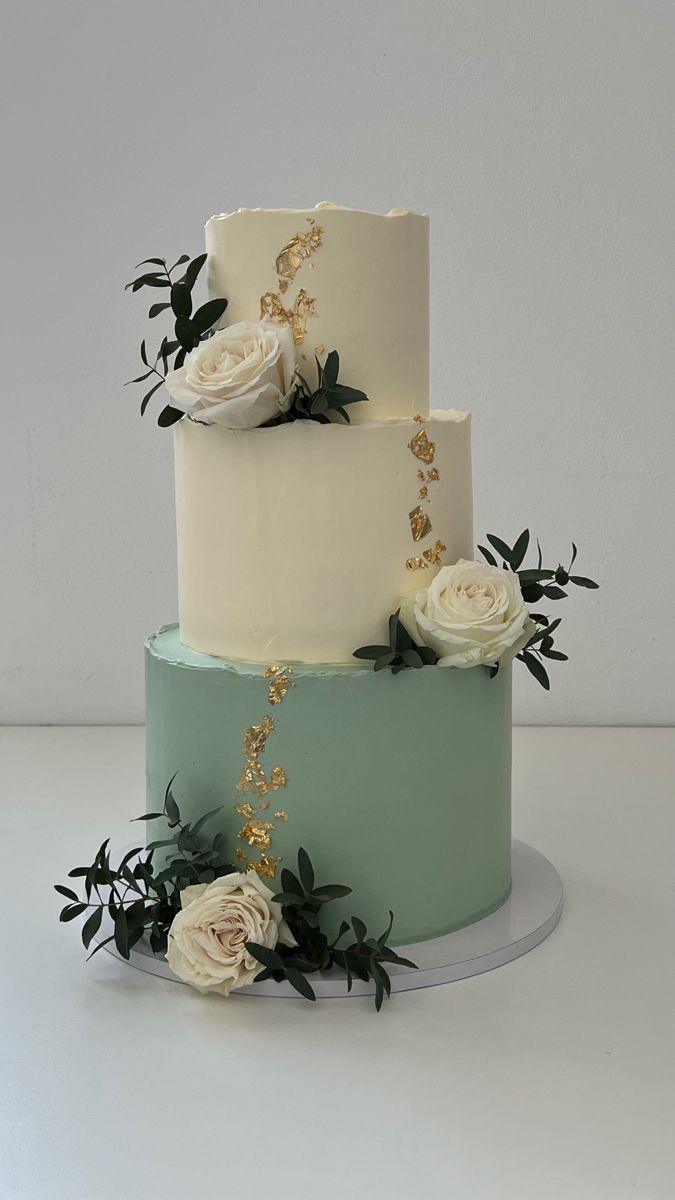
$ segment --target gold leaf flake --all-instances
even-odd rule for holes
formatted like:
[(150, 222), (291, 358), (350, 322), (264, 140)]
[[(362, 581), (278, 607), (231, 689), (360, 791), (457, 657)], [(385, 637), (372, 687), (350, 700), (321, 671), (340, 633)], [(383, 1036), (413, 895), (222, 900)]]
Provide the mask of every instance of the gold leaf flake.
[(271, 705), (276, 705), (281, 703), (290, 689), (295, 686), (295, 682), (290, 678), (293, 668), (289, 666), (281, 668), (277, 666), (270, 666), (264, 673), (265, 678), (270, 679), (268, 690), (268, 700)]
[(447, 550), (447, 546), (441, 540), (437, 540), (435, 546), (435, 547), (423, 551), (423, 556), (426, 561), (433, 565), (441, 565), (441, 560), (440, 555)]
[(419, 490), (418, 497), (421, 500), (428, 500), (428, 486), (424, 486)]
[(426, 477), (424, 471), (418, 468), (417, 473), (417, 477), (419, 481), (425, 482), (424, 481)]
[(288, 822), (288, 812), (281, 810), (277, 811), (273, 814), (275, 819), (280, 820), (284, 822)]
[(274, 828), (273, 823), (259, 818), (255, 818), (248, 821), (239, 832), (238, 837), (247, 841), (250, 846), (265, 850), (269, 849), (271, 842), (271, 832)]
[(239, 861), (244, 862), (249, 862), (248, 857), (244, 850), (240, 848), (236, 848), (236, 856)]
[[(294, 234), (278, 254), (276, 260), (276, 271), (281, 281), (292, 281), (302, 265), (321, 246), (324, 230), (313, 223), (308, 231)], [(286, 290), (281, 283), (280, 290)]]
[(323, 355), (325, 351), (325, 344), (320, 344), (314, 347), (317, 356)]
[(264, 752), (269, 735), (274, 731), (274, 720), (270, 715), (266, 715), (260, 725), (254, 725), (246, 729), (243, 742), (244, 754), (256, 757)]
[(279, 766), (275, 766), (272, 770), (271, 775), (271, 789), (275, 791), (286, 787), (288, 783), (288, 777), (283, 768)]
[(247, 818), (252, 818), (255, 814), (255, 810), (249, 802), (244, 802), (234, 806), (234, 811)]
[(289, 323), (292, 332), (295, 345), (303, 343), (308, 319), (317, 315), (315, 298), (310, 297), (304, 289), (300, 289), (294, 304), (293, 308), (285, 308), (278, 294), (270, 291), (263, 294), (260, 301), (260, 319), (268, 318), (280, 324)]
[(422, 424), (424, 422), (424, 418), (418, 413), (413, 416), (413, 420), (414, 422)]
[(260, 877), (272, 879), (276, 876), (278, 865), (282, 861), (281, 857), (263, 854), (262, 853), (260, 861), (249, 860), (249, 868), (255, 871)]
[(406, 567), (410, 572), (422, 569), (428, 569), (428, 564), (420, 557), (406, 559)]
[(288, 289), (289, 285), (289, 281), (286, 279), (280, 279), (279, 284), (279, 292), (284, 295)]
[(416, 435), (412, 438), (408, 445), (415, 457), (428, 464), (433, 462), (435, 454), (435, 443), (429, 440), (425, 429), (420, 429)]
[(432, 529), (431, 520), (419, 505), (409, 512), (409, 517), (413, 541), (418, 542), (428, 535)]
[(240, 792), (247, 793), (260, 792), (262, 787), (262, 794), (264, 794), (268, 786), (266, 782), (264, 770), (261, 763), (256, 759), (251, 757), (247, 759), (240, 779), (236, 786), (236, 790)]
[(428, 482), (432, 482), (440, 480), (440, 475), (438, 469), (434, 467), (426, 472), (426, 478)]

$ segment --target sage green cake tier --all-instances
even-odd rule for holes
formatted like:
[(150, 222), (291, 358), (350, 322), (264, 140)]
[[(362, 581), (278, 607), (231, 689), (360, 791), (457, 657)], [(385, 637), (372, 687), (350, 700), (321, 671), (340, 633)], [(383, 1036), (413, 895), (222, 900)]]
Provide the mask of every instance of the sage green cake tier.
[[(247, 761), (243, 749), (244, 731), (271, 716), (275, 726), (259, 759), (269, 781), (274, 767), (282, 767), (288, 785), (263, 798), (271, 804), (256, 816), (274, 825), (267, 854), (294, 868), (297, 848), (304, 845), (312, 857), (319, 883), (348, 883), (354, 895), (326, 906), (335, 927), (341, 918), (356, 914), (378, 935), (386, 925), (390, 907), (396, 915), (392, 943), (403, 944), (438, 936), (474, 922), (499, 907), (510, 893), (511, 673), (504, 669), (492, 680), (485, 668), (407, 670), (396, 676), (364, 666), (326, 667), (293, 664), (294, 686), (279, 705), (270, 706), (265, 667), (217, 658), (190, 650), (180, 643), (177, 627), (171, 625), (146, 642), (147, 811), (161, 811), (167, 781), (177, 772), (174, 791), (184, 817), (190, 821), (221, 804), (230, 861), (238, 849), (257, 858), (260, 853), (238, 836), (247, 819), (233, 808), (249, 801), (256, 809), (260, 797), (235, 790)], [(162, 836), (158, 827), (149, 836)]]

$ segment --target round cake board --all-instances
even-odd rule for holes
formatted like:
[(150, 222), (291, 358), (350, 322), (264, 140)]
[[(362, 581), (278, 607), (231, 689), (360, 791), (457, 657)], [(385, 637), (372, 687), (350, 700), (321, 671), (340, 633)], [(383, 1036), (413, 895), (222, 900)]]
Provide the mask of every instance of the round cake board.
[[(396, 952), (418, 964), (416, 970), (395, 964), (388, 965), (392, 992), (411, 990), (453, 982), (491, 970), (517, 959), (541, 943), (555, 928), (561, 915), (563, 900), (562, 884), (556, 869), (540, 852), (515, 838), (512, 844), (512, 890), (510, 898), (497, 911), (467, 927), (446, 935), (405, 946), (396, 946)], [(351, 991), (347, 991), (345, 973), (335, 970), (326, 974), (318, 973), (309, 977), (317, 998), (333, 998), (374, 994), (374, 983), (354, 980)], [(111, 941), (103, 949), (127, 965), (175, 983), (183, 983), (172, 971), (165, 959), (154, 955), (144, 940), (132, 950), (128, 961), (121, 957)], [(241, 990), (240, 995), (290, 998), (299, 996), (288, 983), (265, 980)], [(113, 933), (112, 922), (107, 913), (95, 941), (103, 941)]]

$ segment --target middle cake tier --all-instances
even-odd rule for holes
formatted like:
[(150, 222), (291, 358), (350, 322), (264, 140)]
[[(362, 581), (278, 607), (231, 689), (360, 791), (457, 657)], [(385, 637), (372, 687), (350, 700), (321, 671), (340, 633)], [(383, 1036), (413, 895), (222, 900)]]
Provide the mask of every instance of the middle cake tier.
[(236, 431), (183, 419), (175, 429), (179, 613), (181, 641), (189, 647), (208, 654), (257, 662), (347, 663), (358, 646), (386, 641), (386, 623), (400, 596), (426, 586), (442, 564), (473, 557), (470, 414), (441, 409), (422, 422), (407, 419), (367, 422), (352, 426), (298, 421), (279, 427)]

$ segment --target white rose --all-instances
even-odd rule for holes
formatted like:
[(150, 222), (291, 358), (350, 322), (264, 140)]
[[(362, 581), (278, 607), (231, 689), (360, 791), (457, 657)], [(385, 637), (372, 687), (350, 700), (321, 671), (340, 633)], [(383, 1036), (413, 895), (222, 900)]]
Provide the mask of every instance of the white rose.
[(165, 383), (175, 407), (203, 422), (222, 425), (232, 429), (249, 429), (257, 427), (288, 410), (292, 401), (292, 384), (295, 371), (295, 353), (291, 328), (269, 322), (255, 323), (243, 321), (218, 331), (188, 354), (182, 367), (168, 374)]
[(461, 559), (455, 565), (442, 567), (426, 590), (402, 599), (401, 620), (412, 637), (432, 648), (439, 656), (439, 666), (465, 667), (510, 663), (534, 633), (535, 627), (524, 604), (517, 574), (484, 564)]
[(272, 901), (273, 893), (263, 884), (254, 871), (245, 874), (235, 873), (216, 879), (212, 883), (188, 886), (181, 893), (182, 910), (175, 916), (169, 931), (167, 959), (175, 974), (202, 992), (214, 991), (227, 996), (231, 990), (249, 985), (263, 967), (246, 949), (246, 942), (253, 942), (271, 949), (279, 943), (292, 947), (297, 944), (282, 916), (281, 906)]

